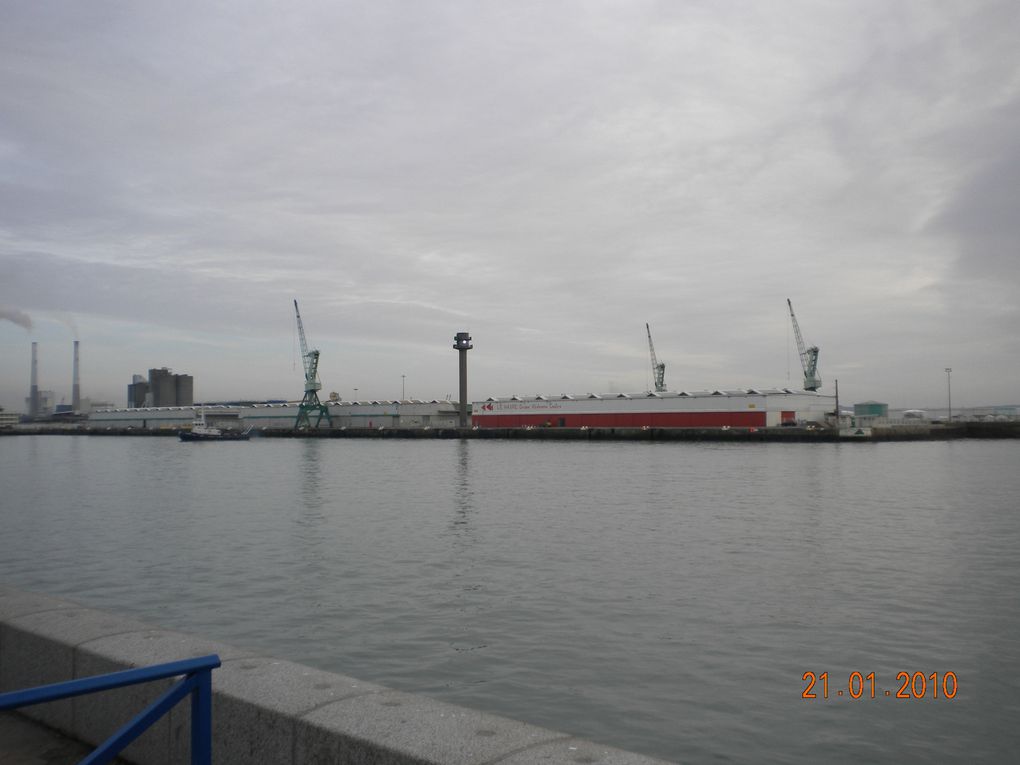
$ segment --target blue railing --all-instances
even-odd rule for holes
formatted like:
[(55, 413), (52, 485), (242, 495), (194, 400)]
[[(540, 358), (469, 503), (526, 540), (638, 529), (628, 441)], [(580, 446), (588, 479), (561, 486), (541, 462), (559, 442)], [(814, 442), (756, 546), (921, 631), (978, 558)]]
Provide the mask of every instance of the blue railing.
[(79, 765), (97, 765), (110, 762), (125, 748), (187, 695), (191, 694), (191, 765), (211, 765), (211, 671), (222, 664), (217, 654), (79, 679), (0, 694), (0, 711), (158, 680), (184, 675), (180, 681), (169, 688), (147, 707), (119, 729), (107, 740), (82, 761)]

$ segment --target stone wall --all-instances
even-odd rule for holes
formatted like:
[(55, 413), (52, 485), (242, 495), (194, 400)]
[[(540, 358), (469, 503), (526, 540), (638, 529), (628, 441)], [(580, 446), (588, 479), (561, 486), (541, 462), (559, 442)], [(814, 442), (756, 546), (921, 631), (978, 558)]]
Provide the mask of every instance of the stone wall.
[[(215, 653), (220, 656), (223, 666), (213, 671), (213, 761), (218, 765), (345, 763), (381, 765), (524, 765), (532, 763), (569, 763), (651, 765), (658, 761), (524, 723), (375, 685), (81, 606), (72, 601), (0, 586), (0, 692)], [(22, 713), (89, 744), (99, 744), (173, 682), (169, 680), (24, 708)], [(190, 703), (180, 703), (126, 750), (123, 757), (140, 765), (184, 765), (189, 762)]]

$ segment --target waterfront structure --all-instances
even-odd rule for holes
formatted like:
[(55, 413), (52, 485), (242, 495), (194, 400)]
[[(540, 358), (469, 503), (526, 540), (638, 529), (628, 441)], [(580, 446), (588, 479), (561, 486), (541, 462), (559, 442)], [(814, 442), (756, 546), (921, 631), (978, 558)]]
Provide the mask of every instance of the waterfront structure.
[(93, 411), (103, 409), (111, 409), (115, 406), (113, 403), (104, 401), (94, 400), (89, 397), (83, 397), (80, 402), (80, 408), (79, 413), (86, 415)]
[(654, 386), (654, 390), (659, 393), (666, 392), (667, 390), (664, 377), (665, 369), (665, 363), (658, 360), (654, 349), (649, 323), (646, 323), (646, 329), (650, 354), (651, 365), (653, 374)]
[[(204, 733), (211, 736), (217, 763), (269, 763), (291, 765), (314, 758), (319, 762), (429, 763), (554, 762), (627, 763), (631, 765), (668, 765), (662, 761), (503, 717), (396, 690), (261, 654), (243, 662), (243, 676), (214, 686), (203, 704), (192, 709), (216, 709)], [(67, 599), (5, 587), (0, 623), (5, 638), (0, 647), (6, 688), (29, 688), (72, 681), (83, 663), (89, 676), (112, 671), (151, 672), (136, 667), (166, 660), (168, 653), (197, 657), (190, 666), (212, 659), (208, 637), (174, 632), (116, 614), (84, 607)], [(125, 711), (157, 704), (168, 693), (162, 682), (133, 685), (130, 697), (121, 691), (89, 695), (85, 714), (70, 715), (70, 708), (41, 703), (23, 707), (24, 716), (95, 746), (108, 739), (112, 721), (126, 717)], [(209, 762), (210, 749), (204, 749), (205, 759), (181, 757), (181, 748), (188, 749), (187, 736), (149, 734), (132, 744), (131, 761), (144, 765), (172, 762)], [(83, 633), (104, 647), (97, 657), (80, 650)], [(10, 751), (20, 742), (0, 739), (0, 761), (11, 762)], [(247, 655), (245, 650), (220, 643), (215, 649), (227, 657)], [(170, 727), (165, 718), (159, 724), (176, 733), (187, 732), (187, 722)], [(75, 663), (67, 659), (81, 651), (86, 657)], [(15, 762), (44, 760), (14, 756)], [(173, 712), (187, 711), (186, 699)], [(192, 752), (199, 751), (192, 729)], [(20, 627), (27, 620), (33, 628)]]
[(889, 417), (889, 404), (872, 400), (854, 404), (854, 414), (855, 418), (859, 418), (886, 419)]
[(175, 401), (174, 405), (179, 406), (190, 406), (194, 404), (193, 383), (193, 376), (185, 374), (174, 375)]
[(25, 399), (26, 407), (29, 412), (29, 419), (45, 418), (50, 416), (54, 413), (56, 406), (56, 399), (54, 391), (50, 390), (39, 390), (37, 386), (33, 386), (29, 397)]
[(494, 398), (472, 404), (472, 424), (480, 428), (559, 427), (569, 428), (754, 428), (817, 423), (822, 425), (835, 409), (835, 397), (808, 391), (795, 391), (788, 389), (744, 389), (733, 390), (626, 393)]
[(472, 339), (469, 332), (457, 332), (454, 338), (453, 348), (458, 351), (459, 361), (459, 381), (460, 403), (459, 424), (460, 428), (467, 428), (469, 419), (469, 408), (467, 394), (467, 352), (473, 348)]
[(149, 369), (148, 379), (136, 374), (127, 388), (127, 406), (132, 408), (137, 407), (169, 407), (192, 406), (194, 402), (193, 387), (193, 376), (185, 374), (175, 374), (167, 367)]
[[(252, 427), (258, 430), (293, 430), (300, 407), (298, 402), (288, 403), (217, 404), (197, 406), (111, 408), (91, 412), (88, 418), (88, 427), (95, 429), (115, 429), (174, 430), (191, 425), (197, 409), (204, 409), (209, 420), (230, 419), (242, 427)], [(404, 400), (343, 402), (329, 401), (322, 404), (329, 412), (330, 429), (444, 429), (458, 427), (458, 403), (449, 401), (408, 399)]]
[(791, 300), (787, 299), (791, 320), (795, 335), (799, 355), (804, 375), (804, 390), (811, 391), (817, 391), (821, 387), (822, 382), (817, 370), (819, 350), (818, 346), (807, 347), (803, 339), (799, 325), (793, 310)]
[(157, 407), (172, 406), (177, 406), (176, 395), (176, 383), (172, 371), (165, 367), (148, 371), (149, 383), (149, 394), (151, 398), (151, 406)]
[[(294, 425), (295, 429), (308, 428), (318, 428), (325, 418), (327, 427), (331, 425), (329, 409), (319, 400), (318, 393), (322, 386), (317, 370), (320, 354), (318, 349), (309, 349), (297, 301), (295, 298), (294, 303), (297, 327), (300, 339), (305, 377), (304, 396), (299, 406)], [(310, 419), (313, 413), (316, 417), (314, 425)]]
[(149, 389), (147, 380), (141, 375), (134, 374), (132, 379), (132, 383), (127, 386), (127, 406), (131, 408), (145, 407)]

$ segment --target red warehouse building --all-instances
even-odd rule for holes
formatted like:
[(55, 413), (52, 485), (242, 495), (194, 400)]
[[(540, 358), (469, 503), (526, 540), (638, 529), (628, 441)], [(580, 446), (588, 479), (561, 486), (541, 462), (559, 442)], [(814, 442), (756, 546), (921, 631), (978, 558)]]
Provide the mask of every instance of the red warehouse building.
[(496, 398), (492, 398), (472, 404), (472, 425), (481, 428), (555, 427), (578, 428), (750, 428), (779, 426), (785, 424), (823, 423), (835, 409), (835, 398), (814, 392), (785, 389), (745, 389), (737, 390), (654, 392), (631, 394), (597, 394)]

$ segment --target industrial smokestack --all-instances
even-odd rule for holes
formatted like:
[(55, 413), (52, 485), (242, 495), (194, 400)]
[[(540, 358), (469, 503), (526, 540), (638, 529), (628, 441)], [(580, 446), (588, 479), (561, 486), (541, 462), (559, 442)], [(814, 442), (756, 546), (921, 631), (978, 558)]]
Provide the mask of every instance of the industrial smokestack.
[(455, 335), (453, 347), (459, 354), (459, 385), (460, 389), (459, 414), (459, 426), (466, 429), (469, 424), (467, 389), (467, 351), (473, 348), (470, 335), (466, 332), (459, 332)]
[(79, 340), (73, 341), (73, 360), (72, 383), (72, 411), (76, 413), (80, 411), (80, 392), (79, 369)]
[(39, 412), (38, 364), (37, 353), (38, 342), (32, 342), (31, 349), (31, 374), (29, 404), (29, 417), (34, 418), (38, 416)]

